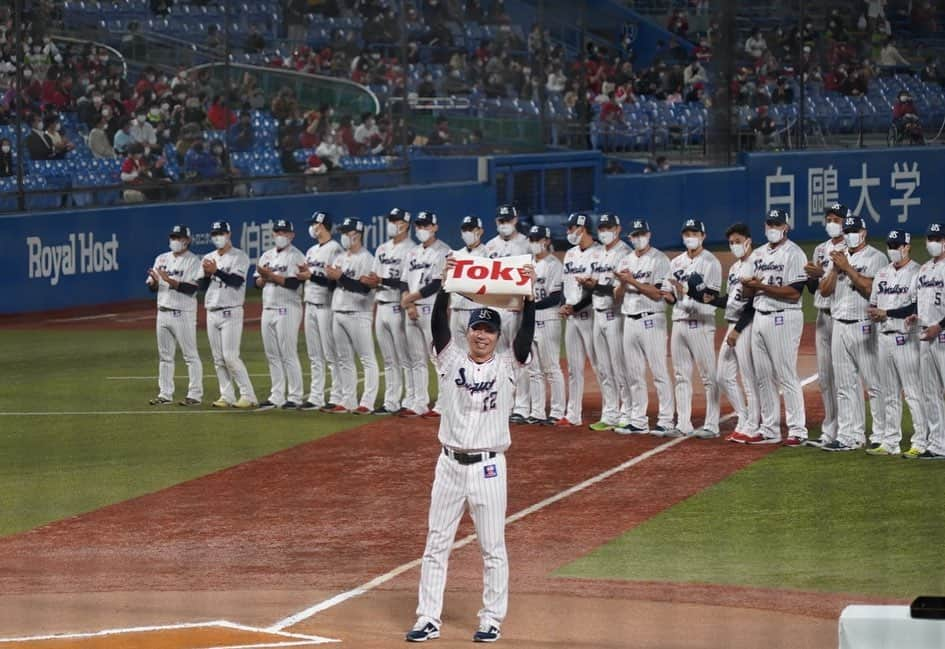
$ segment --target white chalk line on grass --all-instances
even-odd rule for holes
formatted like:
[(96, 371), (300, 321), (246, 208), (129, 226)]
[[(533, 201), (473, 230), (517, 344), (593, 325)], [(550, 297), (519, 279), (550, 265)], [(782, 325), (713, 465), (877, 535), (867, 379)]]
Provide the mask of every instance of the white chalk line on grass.
[[(506, 524), (511, 524), (605, 480), (667, 450), (691, 438), (687, 437), (679, 437), (664, 443), (571, 487), (534, 504), (507, 517)], [(404, 573), (421, 565), (423, 559), (415, 559), (397, 567), (390, 571), (352, 589), (341, 593), (278, 621), (266, 629), (276, 631), (291, 627), (341, 603), (365, 594)], [(452, 550), (457, 550), (473, 542), (477, 537), (475, 532), (452, 544)], [(816, 381), (818, 377), (817, 373), (800, 381), (802, 387)], [(735, 417), (735, 413), (729, 413), (719, 419), (721, 424)]]
[(118, 314), (112, 313), (108, 313), (104, 314), (98, 314), (86, 316), (63, 318), (45, 320), (48, 323), (58, 323), (75, 322), (86, 321), (110, 318), (119, 316)]

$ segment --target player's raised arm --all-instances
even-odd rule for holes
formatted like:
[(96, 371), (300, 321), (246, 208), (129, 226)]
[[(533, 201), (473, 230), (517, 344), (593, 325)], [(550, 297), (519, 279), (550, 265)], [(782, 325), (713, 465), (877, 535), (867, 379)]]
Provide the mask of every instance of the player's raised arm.
[[(521, 324), (512, 345), (513, 351), (517, 361), (521, 364), (526, 364), (531, 350), (534, 338), (536, 305), (532, 296), (526, 296), (523, 307)], [(535, 277), (534, 266), (526, 265), (524, 271), (534, 283)]]
[(437, 354), (441, 353), (449, 343), (451, 339), (449, 323), (449, 318), (447, 310), (451, 294), (441, 289), (437, 294), (431, 315), (431, 328), (434, 348)]

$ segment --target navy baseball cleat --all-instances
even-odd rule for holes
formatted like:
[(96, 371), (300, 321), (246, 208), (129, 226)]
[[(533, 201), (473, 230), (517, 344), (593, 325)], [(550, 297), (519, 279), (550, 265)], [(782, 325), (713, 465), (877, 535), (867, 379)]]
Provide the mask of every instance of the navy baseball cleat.
[(413, 629), (407, 632), (405, 639), (409, 642), (426, 642), (424, 641), (435, 639), (440, 637), (439, 629), (432, 623), (428, 622), (422, 625), (418, 622)]
[(481, 625), (473, 637), (473, 642), (496, 642), (500, 636), (500, 632), (499, 628), (492, 625)]

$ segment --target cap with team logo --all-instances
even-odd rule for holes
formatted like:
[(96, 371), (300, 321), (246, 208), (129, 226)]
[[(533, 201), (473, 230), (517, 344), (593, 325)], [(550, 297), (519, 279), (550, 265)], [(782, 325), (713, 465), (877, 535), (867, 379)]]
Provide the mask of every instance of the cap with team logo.
[(491, 331), (496, 332), (500, 330), (501, 326), (501, 318), (498, 312), (490, 308), (482, 308), (471, 311), (467, 328), (472, 329), (478, 325), (486, 325)]
[(705, 227), (704, 223), (700, 220), (696, 219), (687, 219), (683, 224), (681, 231), (683, 232), (690, 231), (705, 233)]
[(642, 232), (650, 232), (650, 228), (647, 221), (643, 219), (634, 219), (631, 223), (631, 228), (630, 230), (631, 234), (634, 234)]
[(614, 213), (604, 213), (599, 217), (598, 224), (598, 228), (615, 227), (620, 225), (620, 220), (618, 215)]
[(550, 228), (542, 226), (534, 225), (529, 229), (528, 236), (531, 241), (538, 241), (542, 239), (551, 239), (551, 233)]
[(360, 233), (364, 231), (364, 226), (363, 222), (356, 218), (350, 217), (346, 217), (339, 227), (339, 231), (343, 233), (355, 231)]
[(422, 211), (417, 214), (413, 225), (437, 225), (437, 216), (435, 212), (431, 211)]
[(926, 233), (927, 236), (936, 236), (941, 237), (945, 236), (945, 223), (933, 223), (928, 226)]
[(278, 219), (273, 222), (272, 231), (275, 232), (281, 231), (286, 232), (294, 232), (294, 227), (291, 221), (284, 219)]
[(476, 229), (482, 229), (483, 225), (481, 220), (478, 216), (468, 215), (462, 219), (461, 226), (461, 230)]
[(387, 219), (389, 221), (403, 221), (409, 223), (411, 217), (410, 213), (400, 208), (395, 207), (388, 212)]
[(229, 223), (225, 221), (215, 221), (211, 223), (210, 230), (211, 234), (231, 233), (231, 228)]
[(311, 216), (309, 223), (311, 225), (320, 224), (329, 229), (332, 227), (332, 221), (331, 217), (328, 213), (321, 211), (315, 211)]
[(838, 216), (844, 218), (852, 214), (850, 209), (843, 204), (838, 202), (832, 204), (825, 210), (825, 214), (833, 214)]
[(788, 214), (785, 210), (773, 209), (767, 212), (765, 219), (765, 224), (778, 225), (784, 225), (788, 224)]
[(911, 241), (911, 234), (901, 229), (894, 229), (888, 233), (886, 241), (887, 245), (900, 245), (909, 244)]
[(863, 218), (851, 215), (844, 218), (843, 225), (843, 233), (849, 233), (857, 232), (867, 229), (865, 220)]
[(497, 208), (496, 215), (497, 221), (507, 221), (519, 216), (517, 210), (513, 205), (502, 205)]
[(583, 213), (573, 213), (568, 216), (567, 225), (570, 227), (574, 226), (578, 226), (587, 227), (589, 220), (588, 216)]
[(191, 238), (191, 231), (189, 227), (183, 224), (179, 224), (173, 226), (168, 236), (175, 237), (182, 237)]

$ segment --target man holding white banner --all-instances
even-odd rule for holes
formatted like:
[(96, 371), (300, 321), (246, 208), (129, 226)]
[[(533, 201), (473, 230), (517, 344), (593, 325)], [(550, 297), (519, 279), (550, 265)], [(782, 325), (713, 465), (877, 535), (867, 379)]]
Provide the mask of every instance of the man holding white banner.
[[(481, 241), (484, 231), (481, 219), (476, 216), (468, 215), (463, 218), (460, 228), (464, 246), (453, 253), (453, 258), (476, 257), (489, 257), (485, 244)], [(453, 341), (462, 348), (466, 346), (466, 335), (470, 313), (479, 307), (476, 302), (458, 293), (453, 293), (451, 297), (451, 317), (450, 324)]]

